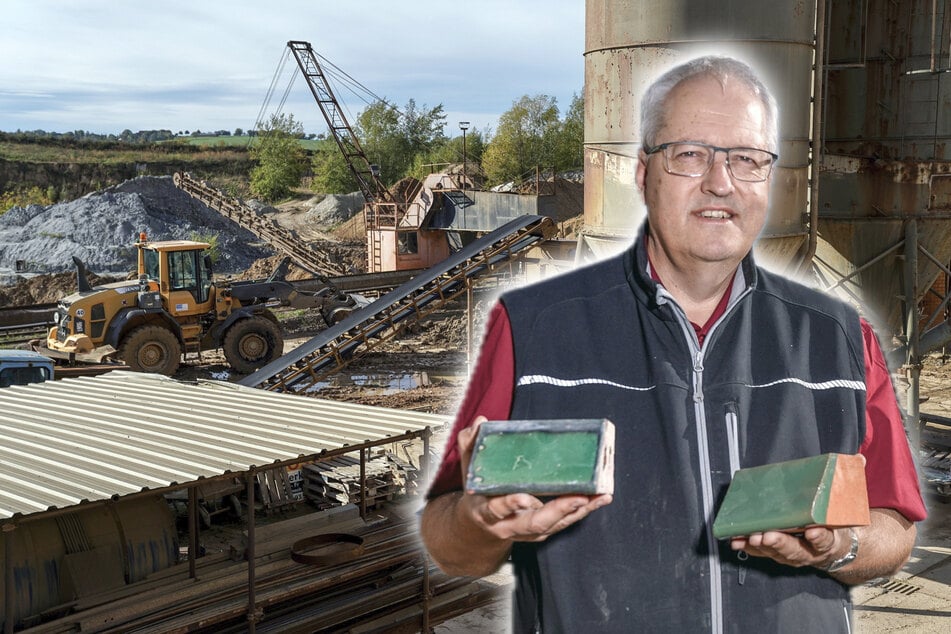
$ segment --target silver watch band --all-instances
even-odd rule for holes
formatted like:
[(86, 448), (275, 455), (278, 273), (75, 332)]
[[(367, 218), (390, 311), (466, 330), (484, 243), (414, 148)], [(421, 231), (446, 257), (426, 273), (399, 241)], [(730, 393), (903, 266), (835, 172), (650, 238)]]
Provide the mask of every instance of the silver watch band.
[(856, 559), (859, 547), (859, 540), (855, 531), (850, 526), (849, 530), (850, 540), (850, 549), (844, 556), (831, 562), (825, 569), (826, 572), (835, 572), (843, 568)]

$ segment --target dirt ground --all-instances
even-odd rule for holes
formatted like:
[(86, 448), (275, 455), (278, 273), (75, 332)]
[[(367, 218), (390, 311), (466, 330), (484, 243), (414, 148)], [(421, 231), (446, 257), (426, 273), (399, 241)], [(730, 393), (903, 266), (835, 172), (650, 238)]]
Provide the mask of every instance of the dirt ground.
[[(412, 326), (406, 333), (353, 362), (318, 391), (315, 397), (452, 415), (463, 395), (467, 373), (466, 303), (459, 300), (421, 324)], [(887, 632), (946, 632), (951, 624), (951, 503), (928, 496), (930, 518), (919, 526), (919, 540), (910, 562), (894, 580), (874, 582), (854, 589), (856, 631), (860, 634)], [(926, 360), (921, 377), (922, 411), (951, 417), (951, 358), (934, 355)], [(75, 273), (67, 273), (24, 281), (15, 287), (0, 288), (0, 303), (7, 305), (51, 302), (75, 289)], [(509, 601), (503, 600), (438, 626), (435, 631), (444, 634), (492, 633), (509, 631)], [(189, 354), (175, 378), (182, 380), (210, 379), (234, 381), (242, 377), (231, 372), (220, 351), (205, 351), (199, 356)], [(292, 317), (283, 316), (286, 352), (312, 338), (323, 326), (321, 319), (294, 313)], [(262, 278), (271, 272), (277, 259), (260, 262), (245, 275)], [(281, 220), (291, 225), (305, 217), (301, 210), (283, 209)], [(486, 581), (507, 588), (511, 583), (510, 575), (505, 570)], [(442, 437), (435, 438), (434, 448), (441, 449)], [(307, 236), (316, 240), (328, 236)], [(362, 256), (355, 252), (354, 263)]]

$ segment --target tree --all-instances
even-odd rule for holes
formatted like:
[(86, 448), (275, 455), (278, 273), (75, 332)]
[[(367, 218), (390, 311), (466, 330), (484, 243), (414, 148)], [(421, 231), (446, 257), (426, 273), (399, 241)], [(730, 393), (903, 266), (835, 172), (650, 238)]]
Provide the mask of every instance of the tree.
[(316, 192), (332, 194), (341, 194), (357, 191), (359, 187), (343, 156), (335, 142), (331, 141), (324, 141), (313, 153), (311, 161), (311, 168), (313, 172), (312, 189)]
[(252, 193), (267, 201), (274, 201), (287, 196), (293, 187), (297, 186), (306, 169), (306, 155), (297, 138), (303, 133), (302, 123), (296, 122), (292, 114), (274, 114), (262, 129), (258, 131), (258, 142), (250, 150), (251, 157), (258, 163), (250, 172), (250, 188)]
[(445, 139), (443, 132), (446, 117), (440, 104), (431, 109), (426, 109), (425, 105), (421, 108), (416, 106), (415, 100), (410, 99), (405, 107), (401, 121), (402, 130), (407, 143), (409, 152), (414, 155), (431, 151), (434, 147)]
[(416, 155), (410, 175), (421, 180), (434, 171), (441, 171), (441, 166), (463, 163), (463, 155), (471, 170), (481, 163), (485, 145), (485, 138), (490, 135), (488, 129), (484, 131), (474, 129), (467, 132), (464, 149), (463, 134), (450, 138), (444, 137), (427, 152)]
[(222, 247), (220, 241), (220, 234), (209, 230), (205, 231), (194, 231), (189, 234), (189, 240), (208, 243), (210, 247), (205, 251), (210, 258), (213, 264), (217, 264), (221, 261), (222, 253)]
[(525, 95), (513, 104), (512, 108), (501, 115), (497, 132), (486, 148), (483, 158), (483, 169), (490, 183), (499, 183), (517, 179), (536, 166), (550, 166), (554, 164), (555, 154), (554, 149), (556, 133), (560, 124), (556, 98), (546, 95), (531, 97)]
[(380, 178), (385, 182), (394, 182), (401, 177), (407, 150), (407, 144), (401, 134), (399, 116), (396, 108), (383, 102), (377, 102), (370, 105), (358, 116), (356, 134), (369, 161), (380, 167)]
[(401, 114), (395, 107), (383, 102), (377, 102), (371, 105), (360, 114), (355, 132), (369, 160), (380, 166), (381, 181), (392, 183), (410, 174), (416, 156), (430, 151), (445, 139), (442, 130), (445, 124), (445, 115), (441, 104), (430, 109), (425, 106), (417, 107), (415, 100), (410, 99)]
[(584, 123), (584, 100), (582, 95), (575, 94), (565, 116), (560, 125), (553, 144), (554, 150), (553, 162), (555, 169), (559, 171), (583, 167)]

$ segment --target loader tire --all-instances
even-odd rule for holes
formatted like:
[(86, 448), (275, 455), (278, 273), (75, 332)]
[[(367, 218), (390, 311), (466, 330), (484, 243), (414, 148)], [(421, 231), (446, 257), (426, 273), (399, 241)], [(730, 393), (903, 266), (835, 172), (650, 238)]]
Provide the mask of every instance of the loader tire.
[(160, 326), (146, 325), (135, 329), (124, 338), (118, 350), (118, 357), (134, 371), (157, 373), (169, 376), (173, 375), (179, 367), (182, 353), (181, 345), (175, 334), (168, 329)]
[(246, 319), (242, 319), (229, 328), (224, 337), (222, 345), (226, 359), (232, 368), (239, 373), (250, 374), (282, 355), (284, 343), (282, 334), (278, 325), (268, 318), (259, 316), (253, 316)]

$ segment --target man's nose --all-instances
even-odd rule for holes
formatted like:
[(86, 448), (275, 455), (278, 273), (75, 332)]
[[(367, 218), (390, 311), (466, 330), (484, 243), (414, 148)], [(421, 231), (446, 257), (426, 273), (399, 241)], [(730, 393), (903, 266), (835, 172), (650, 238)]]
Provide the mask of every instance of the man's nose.
[(733, 192), (734, 186), (733, 180), (730, 173), (726, 154), (719, 151), (715, 153), (713, 163), (704, 175), (702, 179), (702, 190), (717, 196), (725, 196)]

